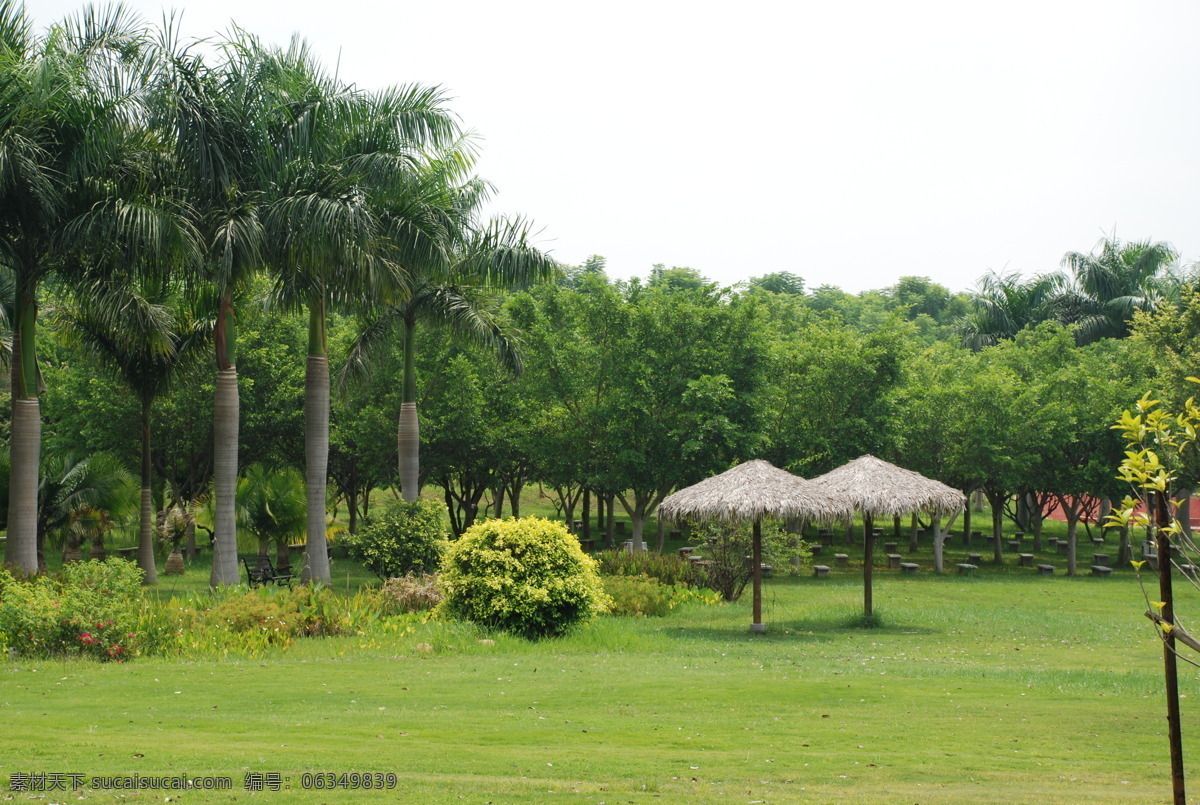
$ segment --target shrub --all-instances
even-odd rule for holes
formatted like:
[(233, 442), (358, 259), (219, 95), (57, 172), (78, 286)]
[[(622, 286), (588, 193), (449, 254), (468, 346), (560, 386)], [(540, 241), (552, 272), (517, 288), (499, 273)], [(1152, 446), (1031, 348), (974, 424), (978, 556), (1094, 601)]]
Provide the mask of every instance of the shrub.
[(601, 574), (607, 576), (646, 576), (669, 585), (703, 586), (704, 575), (702, 570), (692, 563), (674, 554), (664, 554), (648, 551), (633, 552), (620, 550), (600, 552), (596, 557)]
[(604, 576), (603, 583), (605, 591), (613, 600), (610, 610), (610, 614), (624, 616), (665, 616), (672, 608), (672, 587), (647, 576)]
[(0, 569), (0, 644), (17, 654), (26, 656), (83, 655), (105, 660), (122, 660), (139, 648), (141, 643), (136, 627), (141, 618), (143, 590), (141, 586), (142, 572), (136, 565), (121, 559), (111, 559), (104, 563), (94, 561), (71, 563), (58, 574), (19, 580), (6, 571)]
[(416, 577), (412, 574), (387, 580), (379, 592), (380, 603), (385, 614), (394, 614), (430, 610), (442, 602), (445, 598), (439, 586), (438, 577), (426, 573)]
[(340, 540), (347, 548), (351, 556), (360, 561), (380, 578), (385, 580), (411, 573), (426, 573), (437, 568), (448, 543), (445, 522), (446, 511), (444, 504), (429, 500), (419, 500), (411, 503), (403, 502), (393, 504), (354, 534), (347, 534)]
[[(708, 523), (699, 528), (697, 533), (700, 538), (696, 553), (704, 559), (705, 584), (729, 601), (736, 601), (752, 578), (753, 563), (749, 560), (753, 549), (752, 528), (750, 524), (734, 525), (723, 523)], [(806, 561), (810, 554), (807, 544), (797, 536), (783, 531), (777, 524), (764, 523), (761, 530), (763, 562), (774, 566), (793, 565), (795, 560)]]
[(491, 520), (471, 526), (450, 548), (442, 564), (441, 584), (445, 593), (444, 611), (453, 616), (530, 638), (558, 635), (606, 610), (608, 602), (593, 560), (583, 553), (576, 538), (562, 524), (541, 518), (525, 518), (517, 520)]

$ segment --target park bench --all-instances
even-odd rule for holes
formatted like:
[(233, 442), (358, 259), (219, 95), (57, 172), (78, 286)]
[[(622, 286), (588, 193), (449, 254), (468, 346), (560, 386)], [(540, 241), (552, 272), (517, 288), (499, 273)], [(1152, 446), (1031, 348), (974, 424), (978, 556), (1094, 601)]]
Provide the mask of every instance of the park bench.
[(978, 553), (967, 553), (967, 563), (979, 564), (982, 560), (982, 554)]
[(1021, 553), (1019, 556), (1019, 564), (1023, 567), (1033, 567), (1034, 563), (1033, 560), (1035, 555), (1027, 553)]
[(1095, 565), (1100, 565), (1105, 566), (1109, 565), (1111, 555), (1107, 553), (1093, 553), (1093, 561)]
[(1050, 564), (1038, 564), (1037, 569), (1040, 575), (1053, 575), (1054, 571), (1054, 565)]
[(835, 562), (838, 567), (848, 567), (848, 554), (842, 553), (836, 553), (835, 556)]
[(906, 562), (900, 564), (901, 571), (905, 574), (914, 575), (918, 572), (919, 566), (917, 563)]
[(260, 556), (253, 560), (243, 559), (241, 560), (247, 571), (249, 585), (253, 587), (258, 585), (275, 584), (286, 584), (290, 589), (294, 576), (289, 567), (284, 566), (276, 570), (267, 556)]
[(1092, 576), (1109, 576), (1112, 572), (1112, 568), (1107, 566), (1097, 564), (1090, 567)]
[(890, 569), (898, 569), (901, 565), (902, 555), (894, 553), (889, 553), (887, 557)]
[(1019, 553), (1021, 546), (1021, 540), (1008, 540), (1007, 545), (1008, 551), (1014, 553)]
[(974, 576), (977, 569), (977, 565), (969, 563), (958, 563), (957, 566), (958, 574), (965, 576)]
[(830, 567), (825, 565), (816, 565), (814, 568), (815, 576), (818, 578), (828, 578), (830, 574)]

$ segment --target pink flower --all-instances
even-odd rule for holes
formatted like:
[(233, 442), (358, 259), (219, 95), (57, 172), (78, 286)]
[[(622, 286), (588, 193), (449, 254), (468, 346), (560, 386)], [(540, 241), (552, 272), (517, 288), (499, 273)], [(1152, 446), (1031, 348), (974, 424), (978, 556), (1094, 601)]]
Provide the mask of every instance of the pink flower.
[(84, 633), (79, 638), (81, 642), (85, 645), (92, 645), (95, 641), (90, 633)]

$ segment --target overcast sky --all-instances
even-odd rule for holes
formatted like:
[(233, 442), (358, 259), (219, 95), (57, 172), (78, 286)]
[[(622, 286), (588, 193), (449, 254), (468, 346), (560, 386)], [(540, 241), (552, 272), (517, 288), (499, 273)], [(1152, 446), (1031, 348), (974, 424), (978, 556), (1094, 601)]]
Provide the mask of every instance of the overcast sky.
[[(602, 3), (458, 0), (454, 3), (276, 0), (128, 1), (151, 21), (172, 8), (183, 12), (183, 30), (198, 37), (227, 29), (230, 21), (280, 45), (299, 32), (347, 80), (368, 87), (417, 82), (445, 86), (463, 123), (481, 136), (480, 174), (497, 185), (497, 209), (532, 217), (542, 230), (541, 244), (563, 262), (579, 263), (592, 254), (605, 255), (612, 277), (644, 276), (655, 263), (690, 266), (727, 285), (772, 271), (792, 271), (813, 287), (829, 283), (853, 291), (886, 287), (905, 275), (925, 275), (955, 290), (967, 290), (989, 269), (1031, 274), (1055, 270), (1064, 251), (1089, 251), (1103, 235), (1169, 241), (1188, 262), (1200, 258), (1197, 89), (1200, 85), (1200, 4), (1181, 0), (1057, 2), (746, 2), (741, 4), (612, 0)], [(40, 26), (82, 6), (64, 0), (26, 0)]]

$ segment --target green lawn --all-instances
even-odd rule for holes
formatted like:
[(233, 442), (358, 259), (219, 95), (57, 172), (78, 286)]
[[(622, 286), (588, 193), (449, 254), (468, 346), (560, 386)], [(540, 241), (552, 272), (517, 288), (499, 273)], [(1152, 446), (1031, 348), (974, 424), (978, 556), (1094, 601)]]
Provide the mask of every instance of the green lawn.
[[(1161, 688), (1161, 651), (1143, 616), (1140, 591), (1129, 571), (1108, 579), (1051, 577), (984, 567), (977, 578), (877, 572), (875, 602), (883, 627), (865, 631), (851, 626), (862, 605), (859, 572), (835, 569), (833, 579), (780, 578), (769, 581), (764, 597), (768, 634), (749, 635), (749, 603), (681, 609), (665, 619), (605, 619), (565, 639), (534, 644), (436, 621), (362, 636), (300, 641), (291, 651), (256, 660), (182, 663), (152, 658), (117, 664), (10, 661), (0, 666), (0, 721), (5, 727), (0, 787), (16, 772), (75, 772), (87, 775), (214, 775), (232, 778), (233, 792), (81, 791), (41, 801), (112, 800), (193, 802), (278, 801), (281, 794), (244, 790), (246, 773), (280, 773), (294, 802), (700, 802), (927, 803), (1168, 802), (1170, 791)], [(391, 792), (304, 790), (305, 772), (396, 774)], [(1188, 702), (1200, 694), (1195, 672), (1184, 666), (1184, 741), (1200, 732), (1200, 719)], [(1189, 594), (1181, 612), (1200, 603)]]

